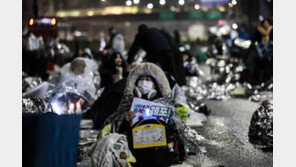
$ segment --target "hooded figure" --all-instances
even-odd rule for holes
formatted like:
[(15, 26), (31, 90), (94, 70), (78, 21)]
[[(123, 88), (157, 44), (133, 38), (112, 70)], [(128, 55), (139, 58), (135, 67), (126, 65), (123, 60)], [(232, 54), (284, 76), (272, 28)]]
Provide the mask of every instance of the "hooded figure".
[[(148, 99), (151, 101), (172, 107), (173, 109), (173, 101), (171, 97), (171, 90), (168, 79), (163, 71), (156, 65), (152, 63), (142, 63), (133, 69), (128, 76), (127, 80), (126, 89), (125, 87), (123, 98), (116, 112), (110, 116), (108, 118), (105, 122), (103, 127), (109, 127), (112, 133), (125, 133), (129, 130), (131, 130), (130, 123), (131, 120), (127, 120), (126, 117), (127, 113), (129, 114), (131, 112), (130, 110), (134, 97), (143, 97), (137, 93), (145, 94), (144, 95), (144, 98)], [(187, 126), (185, 124), (181, 117), (180, 117), (176, 111), (173, 111), (172, 122), (174, 123), (170, 124), (175, 127), (184, 145), (184, 150), (187, 154), (194, 153), (199, 156), (200, 150), (197, 144), (196, 139), (195, 133)], [(149, 84), (143, 84), (141, 87), (140, 81), (144, 82), (149, 80), (140, 80), (144, 77), (142, 76), (151, 78), (154, 85), (154, 90), (157, 94), (150, 98), (148, 94), (153, 90), (151, 89), (147, 89)], [(105, 128), (99, 133), (98, 139), (99, 141), (104, 131)], [(95, 154), (97, 150), (93, 150), (93, 154)]]
[(163, 71), (156, 65), (152, 63), (142, 63), (133, 69), (128, 76), (127, 80), (126, 89), (125, 87), (123, 98), (116, 112), (109, 117), (105, 122), (105, 125), (109, 124), (110, 122), (114, 122), (114, 127), (116, 132), (118, 132), (126, 128), (121, 126), (122, 125), (129, 125), (124, 118), (125, 113), (126, 113), (130, 110), (132, 102), (134, 97), (139, 97), (139, 94), (142, 90), (138, 88), (137, 84), (140, 77), (145, 76), (149, 76), (153, 78), (156, 88), (157, 95), (152, 99), (148, 99), (151, 101), (154, 101), (162, 103), (169, 105), (173, 105), (172, 99), (170, 98), (171, 90), (169, 83)]
[(92, 61), (87, 58), (82, 58), (80, 57), (75, 59), (70, 63), (68, 63), (63, 66), (60, 71), (61, 74), (56, 83), (57, 87), (71, 87), (75, 89), (81, 94), (89, 100), (92, 99), (96, 99), (95, 95), (96, 91), (96, 89), (93, 80), (94, 75), (93, 71), (93, 67), (94, 65)]

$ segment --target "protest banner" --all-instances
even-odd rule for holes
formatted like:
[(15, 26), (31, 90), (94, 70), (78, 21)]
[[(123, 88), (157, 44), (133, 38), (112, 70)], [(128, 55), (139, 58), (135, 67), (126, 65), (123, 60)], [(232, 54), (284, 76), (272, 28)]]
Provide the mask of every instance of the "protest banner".
[(132, 111), (136, 114), (136, 118), (133, 121), (134, 123), (138, 121), (152, 119), (156, 119), (164, 121), (166, 123), (170, 124), (171, 119), (173, 115), (173, 112), (174, 108), (158, 103), (153, 102), (139, 98), (134, 98), (132, 103), (131, 110)]

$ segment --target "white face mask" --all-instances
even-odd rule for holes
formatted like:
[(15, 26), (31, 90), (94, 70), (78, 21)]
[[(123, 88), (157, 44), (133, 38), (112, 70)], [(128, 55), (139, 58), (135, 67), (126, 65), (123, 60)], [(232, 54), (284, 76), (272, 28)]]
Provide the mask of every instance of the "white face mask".
[(140, 91), (142, 94), (146, 94), (151, 91), (151, 90), (153, 86), (153, 82), (149, 81), (141, 80), (138, 82), (138, 86), (137, 86)]

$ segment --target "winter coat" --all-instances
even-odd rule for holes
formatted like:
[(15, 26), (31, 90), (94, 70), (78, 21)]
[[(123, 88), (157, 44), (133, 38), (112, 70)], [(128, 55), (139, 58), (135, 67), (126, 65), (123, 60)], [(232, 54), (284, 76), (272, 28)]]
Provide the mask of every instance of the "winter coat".
[[(103, 125), (105, 120), (111, 115), (116, 112), (117, 109), (123, 96), (124, 90), (126, 86), (127, 78), (124, 77), (123, 79), (106, 87), (99, 98), (98, 98), (87, 113), (87, 118), (92, 118), (94, 122), (94, 128), (97, 129), (101, 129)], [(165, 73), (165, 74), (169, 82), (169, 84), (172, 89), (171, 95), (174, 103), (176, 104), (177, 103), (186, 106), (186, 98), (183, 92), (177, 83), (172, 75), (166, 72)]]
[(170, 96), (171, 94), (171, 89), (168, 81), (164, 73), (159, 67), (152, 63), (142, 63), (133, 69), (128, 76), (125, 90), (124, 91), (123, 99), (122, 99), (120, 104), (116, 112), (113, 114), (106, 120), (104, 125), (106, 125), (110, 123), (113, 123), (114, 128), (115, 126), (115, 131), (118, 132), (121, 125), (125, 120), (124, 118), (124, 114), (130, 110), (133, 99), (135, 97), (134, 92), (134, 90), (136, 86), (136, 82), (138, 78), (144, 75), (148, 75), (153, 77), (155, 80), (161, 95), (161, 98), (158, 98), (153, 101), (157, 102), (160, 102), (167, 105), (171, 105), (172, 107), (172, 100)]
[(157, 60), (161, 58), (161, 52), (165, 50), (171, 50), (171, 48), (168, 42), (165, 38), (158, 30), (151, 28), (152, 29), (148, 29), (145, 31), (140, 33), (140, 32), (136, 35), (135, 39), (128, 53), (128, 63), (131, 64), (135, 56), (140, 48), (144, 50), (147, 54), (146, 57), (149, 62), (154, 62), (159, 61)]
[[(136, 86), (136, 82), (140, 76), (147, 75), (152, 76), (155, 80), (161, 95), (161, 97), (152, 101), (163, 104), (169, 106), (173, 108), (173, 101), (171, 97), (171, 90), (169, 82), (165, 74), (159, 67), (152, 63), (142, 63), (133, 69), (130, 73), (127, 79), (127, 82), (123, 97), (119, 106), (116, 112), (110, 116), (108, 118), (105, 122), (103, 127), (111, 123), (112, 127), (110, 132), (122, 132), (122, 129), (128, 128), (124, 116), (126, 112), (130, 111), (133, 99), (135, 96), (133, 92)], [(195, 152), (196, 154), (200, 154), (200, 149), (197, 144), (196, 137), (192, 132), (191, 127), (186, 126), (183, 120), (175, 110), (172, 119), (184, 144), (185, 149), (187, 153), (191, 152)], [(101, 131), (98, 137), (100, 138), (102, 131)]]
[(175, 70), (176, 73), (174, 75), (173, 71), (170, 71), (175, 77), (177, 81), (177, 83), (181, 86), (185, 85), (186, 83), (185, 75), (185, 71), (183, 67), (183, 60), (180, 52), (179, 49), (178, 45), (173, 38), (168, 32), (164, 30), (160, 30), (159, 32), (165, 37), (169, 44), (172, 49), (174, 57), (173, 57), (175, 64), (170, 66), (172, 66), (176, 69)]
[(93, 119), (95, 129), (101, 129), (103, 125), (105, 120), (111, 115), (116, 112), (117, 109), (123, 97), (123, 93), (126, 86), (126, 83), (127, 79), (125, 76), (123, 79), (117, 82), (105, 87), (105, 88), (100, 97), (97, 99), (88, 112), (89, 116)]

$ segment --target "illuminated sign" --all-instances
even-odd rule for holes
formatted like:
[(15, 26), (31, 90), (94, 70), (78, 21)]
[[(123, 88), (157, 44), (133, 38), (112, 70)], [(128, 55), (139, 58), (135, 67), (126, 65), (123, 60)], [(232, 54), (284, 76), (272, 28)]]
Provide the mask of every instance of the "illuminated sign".
[(225, 5), (229, 3), (229, 0), (202, 0), (200, 1), (201, 5)]

